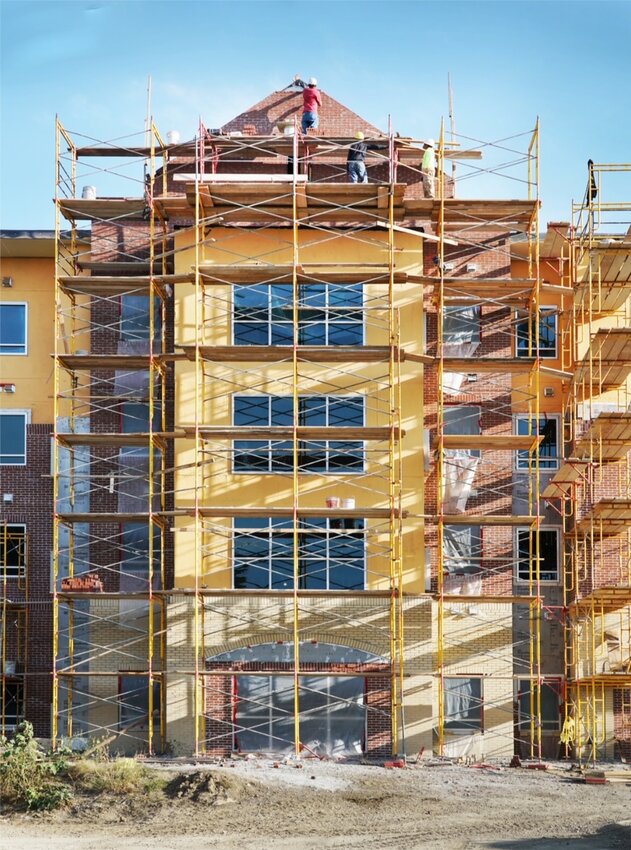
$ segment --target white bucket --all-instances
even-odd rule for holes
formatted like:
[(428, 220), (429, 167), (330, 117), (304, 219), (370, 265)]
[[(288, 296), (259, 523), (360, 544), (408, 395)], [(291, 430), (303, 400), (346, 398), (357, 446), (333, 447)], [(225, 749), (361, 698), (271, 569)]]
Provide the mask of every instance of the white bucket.
[(87, 200), (95, 200), (97, 196), (96, 187), (94, 186), (87, 185), (83, 187), (81, 198)]
[(176, 130), (172, 130), (167, 133), (167, 140), (168, 144), (173, 145), (180, 143), (180, 132)]
[(341, 506), (342, 509), (353, 510), (355, 509), (356, 503), (354, 498), (342, 499)]
[(340, 499), (337, 497), (326, 497), (326, 508), (340, 508)]

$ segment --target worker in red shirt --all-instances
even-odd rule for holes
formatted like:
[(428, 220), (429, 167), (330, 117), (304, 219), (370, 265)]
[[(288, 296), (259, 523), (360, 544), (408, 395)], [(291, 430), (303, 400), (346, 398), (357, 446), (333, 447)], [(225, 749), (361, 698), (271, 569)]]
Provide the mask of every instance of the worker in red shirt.
[(294, 81), (296, 85), (303, 88), (303, 103), (302, 130), (305, 134), (309, 128), (317, 129), (319, 120), (318, 109), (322, 104), (321, 94), (317, 87), (317, 78), (311, 77), (306, 85), (297, 75)]

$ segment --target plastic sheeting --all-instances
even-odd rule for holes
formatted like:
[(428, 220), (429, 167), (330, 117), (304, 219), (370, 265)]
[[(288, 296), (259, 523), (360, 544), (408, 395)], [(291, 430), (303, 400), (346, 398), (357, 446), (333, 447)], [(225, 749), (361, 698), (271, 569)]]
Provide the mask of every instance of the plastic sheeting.
[[(471, 494), (472, 486), (480, 459), (477, 452), (469, 449), (452, 449), (445, 451), (444, 458), (443, 504), (444, 512), (448, 514), (461, 513), (465, 511), (468, 499)], [(449, 435), (476, 435), (480, 433), (480, 408), (476, 406), (457, 405), (444, 408), (444, 434)]]
[[(356, 755), (362, 752), (366, 730), (366, 708), (364, 704), (365, 681), (362, 676), (329, 676), (321, 675), (299, 676), (300, 721), (301, 741), (310, 750), (320, 755)], [(236, 744), (243, 751), (288, 753), (294, 750), (294, 692), (292, 676), (253, 675), (237, 676)], [(212, 661), (257, 662), (264, 668), (266, 664), (294, 663), (293, 642), (279, 644), (269, 643), (234, 650), (206, 659), (212, 669)], [(353, 648), (334, 644), (305, 642), (300, 644), (301, 663), (365, 663), (382, 660), (379, 656)]]
[(445, 525), (443, 533), (443, 561), (449, 575), (474, 576), (481, 572), (481, 543), (480, 526)]
[[(460, 307), (446, 307), (444, 311), (443, 326), (443, 353), (445, 357), (454, 357), (463, 358), (472, 357), (480, 343), (480, 315), (478, 307)], [(442, 383), (442, 390), (445, 394), (454, 395), (458, 393), (466, 376), (460, 373), (444, 372)]]

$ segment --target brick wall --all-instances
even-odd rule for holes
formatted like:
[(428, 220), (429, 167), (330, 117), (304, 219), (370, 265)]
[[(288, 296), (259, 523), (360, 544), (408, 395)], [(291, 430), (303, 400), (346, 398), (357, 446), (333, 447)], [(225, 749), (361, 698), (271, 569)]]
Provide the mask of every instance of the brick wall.
[[(50, 735), (50, 711), (52, 688), (52, 604), (50, 592), (52, 537), (52, 480), (50, 476), (50, 452), (52, 424), (33, 424), (27, 426), (27, 466), (2, 466), (2, 493), (13, 493), (13, 503), (9, 506), (0, 504), (0, 521), (10, 523), (25, 523), (28, 537), (28, 576), (25, 588), (20, 589), (18, 580), (12, 578), (7, 581), (7, 597), (13, 605), (27, 607), (27, 644), (24, 656), (25, 696), (25, 717), (33, 723), (36, 735), (46, 737)], [(8, 633), (9, 661), (17, 639), (15, 609), (9, 612)], [(5, 591), (0, 584), (0, 595)]]

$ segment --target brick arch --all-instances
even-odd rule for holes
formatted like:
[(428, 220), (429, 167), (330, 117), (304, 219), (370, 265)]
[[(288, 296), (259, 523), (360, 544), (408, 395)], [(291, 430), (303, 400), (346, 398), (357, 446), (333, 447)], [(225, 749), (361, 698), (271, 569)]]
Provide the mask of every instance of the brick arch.
[[(206, 655), (206, 662), (212, 661), (220, 655), (240, 649), (282, 642), (284, 645), (293, 641), (288, 641), (286, 633), (282, 632), (278, 633), (271, 632), (265, 635), (256, 635), (255, 639), (239, 638), (219, 644), (215, 647), (212, 655)], [(383, 653), (382, 648), (363, 640), (348, 637), (343, 643), (333, 635), (324, 632), (312, 634), (306, 642), (315, 641), (319, 643), (356, 650), (377, 657), (381, 663), (389, 663)]]

